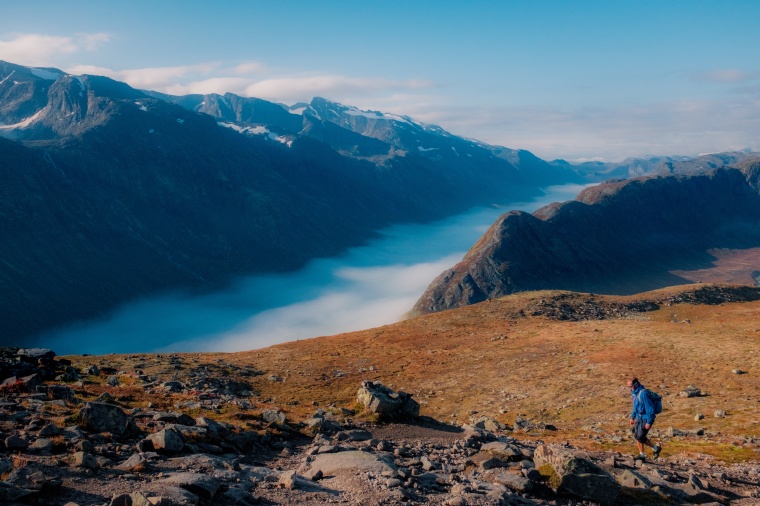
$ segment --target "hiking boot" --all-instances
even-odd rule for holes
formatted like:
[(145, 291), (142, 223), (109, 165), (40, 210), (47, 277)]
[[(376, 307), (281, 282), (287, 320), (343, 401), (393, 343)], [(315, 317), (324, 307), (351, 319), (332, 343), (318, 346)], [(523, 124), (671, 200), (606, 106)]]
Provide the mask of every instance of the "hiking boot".
[(653, 448), (653, 459), (658, 459), (662, 449), (661, 446), (657, 445), (656, 444)]
[(642, 463), (646, 461), (646, 456), (644, 453), (640, 453), (634, 457), (634, 462), (638, 460), (642, 462)]

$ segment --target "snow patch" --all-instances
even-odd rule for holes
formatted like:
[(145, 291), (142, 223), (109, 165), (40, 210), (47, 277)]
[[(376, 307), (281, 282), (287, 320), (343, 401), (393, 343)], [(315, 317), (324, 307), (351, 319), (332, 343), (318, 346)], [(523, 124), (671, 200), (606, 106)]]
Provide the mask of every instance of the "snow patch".
[[(15, 70), (13, 70), (10, 74), (1, 80), (0, 81), (0, 85), (1, 85), (11, 77), (15, 72)], [(14, 83), (15, 85), (15, 80)]]
[(185, 120), (183, 119), (178, 118), (176, 121), (180, 124), (184, 124)]
[(50, 70), (37, 68), (30, 68), (31, 73), (36, 76), (43, 79), (47, 80), (51, 80), (55, 81), (65, 74), (61, 73), (58, 73)]
[(353, 116), (360, 116), (365, 117), (371, 119), (379, 120), (396, 121), (406, 123), (411, 123), (405, 117), (393, 114), (377, 112), (378, 111), (363, 111), (357, 108), (353, 107), (349, 107), (343, 111), (345, 114)]
[(137, 105), (140, 110), (143, 111), (147, 112), (148, 110), (146, 106), (141, 102), (139, 101), (137, 101), (133, 103), (136, 105)]
[(258, 135), (267, 134), (271, 133), (266, 127), (262, 126), (257, 126), (245, 127), (229, 122), (218, 122), (217, 124), (223, 127), (232, 129), (242, 134)]
[(306, 109), (305, 105), (304, 107), (301, 107), (293, 109), (289, 109), (288, 112), (290, 112), (292, 114), (299, 115), (303, 115), (303, 114)]
[(17, 123), (10, 125), (0, 125), (0, 130), (4, 130), (21, 129), (28, 127), (32, 123), (40, 117), (44, 109), (42, 109), (35, 114)]
[(277, 134), (273, 133), (268, 133), (268, 138), (272, 140), (277, 141), (289, 147), (292, 147), (293, 139), (289, 138), (285, 136), (278, 136)]
[(425, 148), (421, 146), (418, 146), (418, 150), (422, 152), (426, 152), (438, 150), (441, 148)]

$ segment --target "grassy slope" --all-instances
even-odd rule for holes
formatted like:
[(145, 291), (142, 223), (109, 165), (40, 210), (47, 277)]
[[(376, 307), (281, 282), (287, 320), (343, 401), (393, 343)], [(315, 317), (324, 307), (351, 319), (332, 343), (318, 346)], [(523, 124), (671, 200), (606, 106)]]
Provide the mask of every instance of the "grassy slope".
[[(240, 366), (251, 365), (265, 374), (249, 379), (259, 395), (258, 409), (275, 405), (287, 411), (291, 420), (302, 420), (318, 406), (354, 407), (355, 393), (363, 379), (378, 379), (395, 389), (413, 393), (422, 406), (421, 413), (444, 421), (469, 422), (476, 412), (511, 424), (518, 415), (555, 425), (560, 431), (538, 434), (543, 439), (570, 440), (582, 445), (630, 450), (618, 437), (626, 432), (631, 400), (624, 381), (632, 374), (664, 397), (664, 410), (655, 424), (661, 431), (671, 426), (682, 430), (707, 429), (709, 438), (686, 438), (668, 443), (671, 451), (710, 453), (724, 460), (755, 460), (760, 458), (748, 438), (760, 436), (760, 301), (716, 305), (664, 304), (656, 311), (626, 314), (614, 319), (586, 321), (561, 321), (531, 314), (542, 310), (542, 302), (569, 292), (544, 291), (518, 294), (480, 304), (363, 331), (287, 343), (260, 350), (230, 354), (183, 355), (198, 363), (218, 361)], [(573, 295), (565, 303), (594, 300), (602, 306), (645, 298), (662, 300), (682, 290), (682, 286), (630, 297)], [(692, 383), (709, 395), (685, 399), (677, 393)], [(76, 363), (99, 363), (98, 357), (76, 357)], [(728, 412), (727, 418), (715, 418), (712, 413), (719, 409)], [(697, 411), (706, 415), (704, 420), (694, 421)], [(269, 375), (280, 376), (284, 381), (270, 381)], [(748, 374), (734, 375), (732, 369), (741, 369)]]

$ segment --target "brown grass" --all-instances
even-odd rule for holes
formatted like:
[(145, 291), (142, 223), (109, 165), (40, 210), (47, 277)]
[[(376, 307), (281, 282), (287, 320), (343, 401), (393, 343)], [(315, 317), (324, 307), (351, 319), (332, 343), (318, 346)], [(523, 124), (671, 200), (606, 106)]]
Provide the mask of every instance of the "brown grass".
[[(664, 412), (658, 417), (655, 428), (662, 430), (670, 426), (683, 430), (706, 429), (712, 442), (724, 442), (728, 447), (760, 433), (760, 302), (730, 303), (715, 306), (678, 304), (625, 319), (574, 322), (519, 315), (518, 311), (561, 292), (530, 292), (364, 331), (298, 341), (247, 352), (228, 354), (182, 354), (183, 359), (207, 363), (221, 359), (236, 366), (252, 365), (266, 374), (248, 379), (261, 399), (272, 399), (256, 407), (279, 406), (294, 420), (304, 419), (315, 410), (312, 404), (353, 408), (357, 389), (363, 379), (379, 380), (394, 389), (412, 393), (422, 406), (421, 414), (445, 421), (466, 423), (477, 413), (511, 424), (517, 416), (553, 424), (560, 432), (542, 436), (594, 446), (602, 445), (588, 438), (596, 434), (627, 434), (631, 402), (625, 382), (632, 375), (664, 397)], [(758, 459), (757, 452), (720, 449), (711, 453), (728, 461)], [(685, 399), (677, 393), (692, 383), (709, 395)], [(709, 451), (695, 439), (671, 448), (675, 451)], [(628, 302), (641, 297), (595, 297), (599, 300)], [(659, 297), (677, 293), (681, 287), (657, 291)], [(727, 418), (712, 417), (717, 408), (728, 412)], [(268, 381), (269, 374), (284, 378), (281, 382)], [(698, 422), (693, 419), (699, 410), (706, 418)], [(731, 369), (743, 369), (748, 374), (734, 375)], [(124, 356), (108, 356), (116, 363)]]

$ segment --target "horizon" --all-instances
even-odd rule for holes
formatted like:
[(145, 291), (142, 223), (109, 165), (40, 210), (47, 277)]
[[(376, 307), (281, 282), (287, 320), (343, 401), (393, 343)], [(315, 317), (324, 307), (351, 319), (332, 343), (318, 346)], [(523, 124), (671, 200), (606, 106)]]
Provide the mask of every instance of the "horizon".
[(306, 101), (315, 96), (360, 108), (410, 116), (417, 121), (438, 125), (456, 135), (514, 149), (525, 149), (546, 160), (560, 159), (614, 162), (651, 153), (694, 157), (696, 153), (760, 150), (760, 72), (754, 53), (760, 45), (760, 34), (752, 24), (760, 13), (760, 4), (743, 0), (716, 4), (707, 1), (641, 2), (629, 6), (590, 1), (570, 4), (548, 1), (526, 3), (477, 1), (463, 5), (422, 0), (411, 5), (395, 2), (354, 4), (336, 0), (318, 4), (299, 1), (272, 3), (234, 2), (211, 13), (203, 2), (167, 2), (157, 5), (138, 0), (127, 5), (102, 4), (88, 0), (77, 0), (64, 4), (46, 1), (5, 5), (0, 27), (0, 59), (26, 66), (57, 68), (69, 73), (104, 75), (139, 88), (177, 95), (226, 92), (288, 104)]

